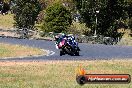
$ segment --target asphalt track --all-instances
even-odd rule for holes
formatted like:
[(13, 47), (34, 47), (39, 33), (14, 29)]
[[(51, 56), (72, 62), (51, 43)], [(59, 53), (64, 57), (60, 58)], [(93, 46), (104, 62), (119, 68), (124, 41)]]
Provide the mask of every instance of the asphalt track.
[[(115, 59), (115, 58), (118, 59), (122, 59), (126, 58), (128, 59), (132, 59), (132, 47), (130, 46), (125, 46), (109, 45), (94, 45), (96, 44), (92, 45), (93, 44), (80, 43), (79, 46), (81, 50), (80, 52), (80, 56), (71, 56), (67, 55), (59, 56), (59, 49), (58, 51), (55, 47), (55, 42), (53, 41), (37, 40), (31, 39), (33, 40), (23, 39), (7, 38), (0, 38), (0, 42), (3, 42), (13, 44), (17, 44), (24, 45), (32, 47), (35, 47), (48, 50), (53, 51), (49, 56), (30, 57), (21, 58), (17, 58), (7, 59), (6, 60), (12, 61), (16, 60), (14, 61), (19, 61), (23, 60), (24, 61), (31, 60), (35, 60), (39, 61), (44, 60), (100, 60)], [(2, 62), (5, 59), (1, 59)], [(56, 53), (53, 53), (54, 52)]]

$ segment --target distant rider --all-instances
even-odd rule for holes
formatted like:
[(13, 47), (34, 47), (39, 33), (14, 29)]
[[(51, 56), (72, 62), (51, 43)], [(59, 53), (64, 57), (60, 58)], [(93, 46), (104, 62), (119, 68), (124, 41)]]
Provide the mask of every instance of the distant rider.
[(67, 40), (69, 44), (74, 46), (74, 45), (78, 47), (78, 43), (75, 41), (75, 37), (70, 35), (62, 34), (63, 35), (59, 35), (55, 36), (56, 44), (55, 42), (56, 48), (57, 49), (59, 49), (59, 44), (63, 39)]

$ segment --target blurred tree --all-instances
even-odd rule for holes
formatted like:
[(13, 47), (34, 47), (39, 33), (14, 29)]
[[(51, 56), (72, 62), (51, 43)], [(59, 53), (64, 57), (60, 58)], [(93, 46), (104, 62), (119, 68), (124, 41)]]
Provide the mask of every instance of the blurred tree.
[(36, 19), (38, 15), (41, 10), (41, 7), (39, 2), (37, 1), (39, 0), (16, 0), (15, 2), (16, 4), (14, 8), (15, 13), (14, 18), (15, 22), (15, 26), (20, 29), (26, 28), (29, 29), (33, 29), (35, 24)]
[[(74, 5), (73, 0), (39, 0), (39, 1), (41, 4), (41, 6), (43, 9), (44, 10), (49, 6), (53, 5), (55, 3), (60, 3), (65, 7), (67, 7), (65, 8), (73, 12), (75, 10), (75, 3)], [(45, 11), (41, 11), (39, 15), (38, 20), (39, 23), (42, 22), (43, 18), (44, 14), (45, 16)], [(75, 13), (71, 13), (73, 14)]]
[(65, 7), (60, 3), (54, 3), (54, 4), (48, 7), (47, 8), (45, 12), (44, 20), (43, 25), (43, 30), (47, 32), (52, 32), (50, 31), (60, 33), (61, 32), (65, 32), (70, 25), (71, 25), (72, 21), (71, 15), (70, 11), (65, 8), (67, 7)]
[(10, 6), (8, 1), (10, 0), (0, 0), (0, 13), (5, 14), (7, 14), (10, 9)]
[(128, 24), (130, 29), (132, 30), (132, 17), (131, 17)]
[(68, 33), (78, 35), (83, 35), (81, 34), (86, 35), (90, 35), (91, 29), (87, 27), (85, 23), (81, 23), (73, 21), (72, 24), (68, 29)]
[(76, 4), (77, 8), (78, 9), (80, 13), (82, 18), (82, 22), (85, 22), (92, 30), (94, 34), (95, 29), (96, 31), (97, 29), (97, 34), (103, 34), (101, 35), (116, 37), (117, 33), (117, 29), (119, 26), (120, 22), (125, 23), (123, 24), (127, 26), (128, 22), (127, 19), (130, 19), (127, 17), (131, 17), (132, 13), (132, 9), (131, 11), (132, 5), (132, 0), (113, 0), (115, 1), (111, 0), (74, 0)]

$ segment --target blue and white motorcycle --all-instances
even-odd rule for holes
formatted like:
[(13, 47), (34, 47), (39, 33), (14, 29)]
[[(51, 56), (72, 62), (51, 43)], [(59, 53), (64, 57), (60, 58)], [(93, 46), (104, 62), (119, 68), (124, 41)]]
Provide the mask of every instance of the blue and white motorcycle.
[(59, 44), (58, 45), (58, 46), (60, 50), (60, 56), (67, 54), (73, 56), (79, 56), (79, 52), (80, 50), (78, 46), (78, 43), (76, 42), (74, 37), (72, 36), (67, 36), (67, 38), (63, 38)]

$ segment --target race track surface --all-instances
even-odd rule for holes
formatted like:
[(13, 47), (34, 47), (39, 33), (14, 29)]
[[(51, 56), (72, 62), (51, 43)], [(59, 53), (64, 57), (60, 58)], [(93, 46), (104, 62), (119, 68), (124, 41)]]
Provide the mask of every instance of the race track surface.
[[(55, 42), (53, 41), (37, 40), (20, 39), (10, 38), (0, 38), (0, 42), (3, 42), (13, 44), (17, 44), (29, 46), (35, 47), (43, 49), (45, 49), (55, 52), (55, 54), (48, 56), (33, 57), (19, 58), (5, 59), (10, 61), (12, 60), (16, 60), (19, 61), (24, 60), (22, 61), (26, 60), (24, 61), (31, 60), (103, 60), (118, 58), (116, 59), (121, 59), (125, 58), (130, 59), (132, 58), (132, 47), (130, 46), (120, 46), (112, 45), (114, 46), (110, 45), (109, 46), (107, 45), (93, 45), (84, 43), (80, 43), (79, 46), (81, 50), (80, 52), (80, 56), (71, 56), (67, 55), (59, 56), (59, 49), (58, 51), (55, 47)], [(1, 59), (1, 61), (4, 60), (4, 59)]]

